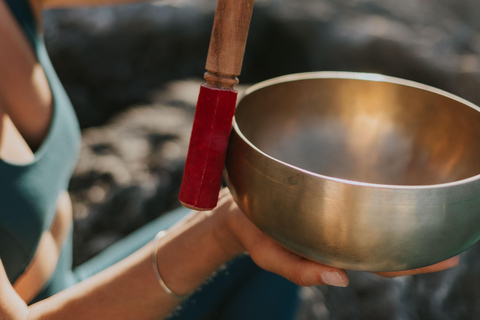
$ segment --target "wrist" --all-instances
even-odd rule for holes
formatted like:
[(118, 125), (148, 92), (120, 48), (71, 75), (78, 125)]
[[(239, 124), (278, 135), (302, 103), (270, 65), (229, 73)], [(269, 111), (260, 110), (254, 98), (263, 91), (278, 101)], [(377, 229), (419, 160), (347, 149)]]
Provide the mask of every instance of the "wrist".
[(237, 206), (228, 190), (222, 190), (220, 197), (219, 204), (217, 208), (209, 213), (211, 215), (216, 215), (215, 220), (216, 224), (213, 230), (217, 244), (223, 252), (227, 261), (232, 259), (246, 251), (244, 246), (238, 236), (238, 219), (245, 219), (245, 217)]
[(236, 250), (226, 250), (223, 241), (227, 241), (228, 236), (223, 232), (218, 230), (226, 229), (226, 216), (221, 215), (223, 212), (214, 213), (210, 212), (193, 212), (176, 225), (169, 229), (166, 234), (159, 242), (156, 248), (157, 260), (157, 268), (166, 286), (179, 295), (186, 295), (194, 290), (199, 286), (219, 268), (223, 264), (237, 255)]

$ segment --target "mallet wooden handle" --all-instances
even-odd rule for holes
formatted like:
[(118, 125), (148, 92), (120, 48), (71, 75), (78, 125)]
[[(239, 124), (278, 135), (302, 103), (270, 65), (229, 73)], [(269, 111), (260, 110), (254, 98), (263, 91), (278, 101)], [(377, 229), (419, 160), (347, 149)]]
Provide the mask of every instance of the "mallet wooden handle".
[(210, 210), (216, 206), (222, 178), (229, 136), (236, 104), (237, 93), (233, 87), (239, 82), (236, 76), (240, 75), (253, 7), (255, 0), (218, 0), (214, 23), (206, 65), (206, 72), (204, 76), (206, 83), (201, 86), (194, 121), (179, 199), (185, 207), (199, 210)]
[(237, 75), (240, 75), (241, 71), (250, 22), (254, 4), (254, 0), (218, 0), (207, 60), (206, 65), (207, 72), (205, 76), (206, 81), (210, 84), (222, 88), (231, 88), (238, 83)]

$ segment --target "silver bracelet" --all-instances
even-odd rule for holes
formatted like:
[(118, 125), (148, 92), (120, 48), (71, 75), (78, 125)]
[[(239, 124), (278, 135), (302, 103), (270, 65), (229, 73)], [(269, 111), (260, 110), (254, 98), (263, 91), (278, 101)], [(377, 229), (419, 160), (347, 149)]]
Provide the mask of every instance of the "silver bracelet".
[(156, 235), (154, 239), (154, 245), (152, 253), (152, 259), (154, 271), (160, 285), (166, 293), (176, 298), (181, 299), (188, 297), (188, 295), (179, 295), (175, 293), (168, 288), (160, 275), (157, 263), (157, 249), (159, 241), (166, 233), (165, 231), (161, 231), (156, 234)]

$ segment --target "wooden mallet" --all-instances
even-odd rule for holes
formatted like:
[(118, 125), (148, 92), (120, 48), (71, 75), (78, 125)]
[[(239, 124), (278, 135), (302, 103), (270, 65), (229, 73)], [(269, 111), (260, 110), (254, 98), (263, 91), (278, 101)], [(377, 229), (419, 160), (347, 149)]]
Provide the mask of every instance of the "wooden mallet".
[(179, 198), (183, 206), (196, 210), (210, 210), (216, 207), (222, 179), (227, 148), (238, 94), (234, 87), (239, 82), (237, 76), (240, 75), (251, 16), (255, 0), (218, 0), (207, 60), (205, 78), (206, 82), (201, 86), (196, 108), (188, 153)]

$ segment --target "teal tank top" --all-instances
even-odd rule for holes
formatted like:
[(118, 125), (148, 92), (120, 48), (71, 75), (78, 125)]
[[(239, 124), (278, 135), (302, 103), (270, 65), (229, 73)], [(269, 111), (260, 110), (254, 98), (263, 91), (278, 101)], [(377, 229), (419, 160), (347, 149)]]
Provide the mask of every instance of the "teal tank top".
[(37, 30), (32, 11), (27, 0), (0, 0), (6, 2), (30, 42), (39, 62), (43, 67), (49, 83), (53, 98), (53, 116), (47, 136), (34, 155), (34, 160), (27, 164), (13, 164), (0, 159), (0, 257), (6, 270), (8, 278), (12, 283), (24, 272), (36, 250), (42, 232), (50, 228), (56, 213), (57, 199), (61, 191), (67, 190), (68, 184), (79, 154), (80, 146), (80, 129), (73, 108), (50, 62), (44, 43), (43, 36)]

